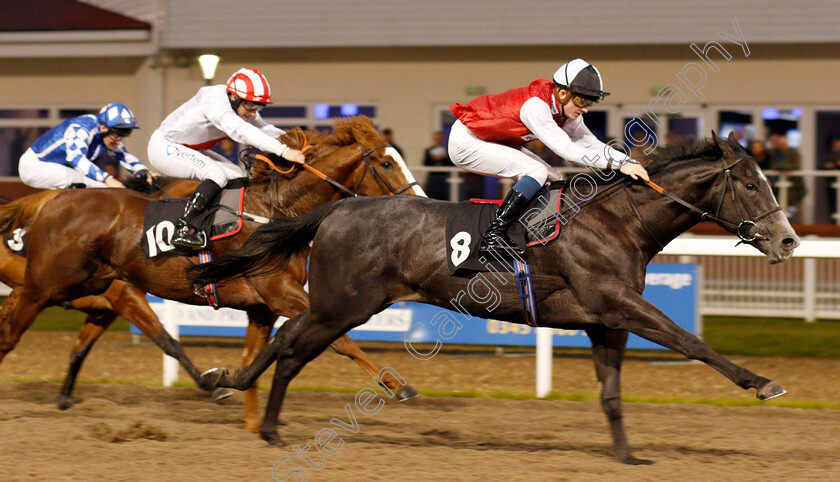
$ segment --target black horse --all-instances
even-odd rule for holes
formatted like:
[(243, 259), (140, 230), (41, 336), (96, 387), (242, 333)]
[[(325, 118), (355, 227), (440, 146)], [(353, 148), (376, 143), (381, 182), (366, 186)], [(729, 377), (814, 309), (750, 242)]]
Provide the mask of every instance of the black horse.
[[(628, 331), (710, 365), (740, 387), (757, 389), (757, 398), (766, 400), (786, 393), (779, 384), (733, 364), (691, 333), (685, 331), (642, 297), (646, 266), (665, 244), (703, 219), (712, 219), (764, 253), (772, 264), (786, 260), (800, 241), (782, 213), (768, 183), (754, 160), (732, 139), (720, 139), (713, 133), (712, 140), (686, 141), (658, 150), (646, 164), (653, 180), (670, 191), (657, 190), (626, 178), (605, 186), (570, 219), (556, 240), (528, 252), (541, 326), (585, 330), (592, 342), (597, 376), (602, 385), (602, 405), (610, 424), (617, 460), (631, 464), (650, 463), (632, 456), (622, 421), (619, 377)], [(458, 277), (449, 275), (444, 246), (444, 223), (453, 203), (407, 197), (348, 199), (323, 206), (303, 217), (277, 219), (256, 231), (240, 249), (194, 271), (201, 283), (261, 272), (282, 266), (291, 255), (313, 243), (310, 259), (310, 308), (288, 321), (250, 365), (232, 376), (221, 368), (205, 372), (204, 380), (224, 387), (247, 388), (275, 359), (278, 363), (261, 435), (270, 442), (281, 442), (275, 429), (286, 388), (302, 367), (325, 349), (336, 338), (396, 301), (417, 301), (450, 308), (454, 298), (469, 315), (524, 323), (513, 275), (492, 274)], [(488, 280), (500, 296), (490, 312)]]

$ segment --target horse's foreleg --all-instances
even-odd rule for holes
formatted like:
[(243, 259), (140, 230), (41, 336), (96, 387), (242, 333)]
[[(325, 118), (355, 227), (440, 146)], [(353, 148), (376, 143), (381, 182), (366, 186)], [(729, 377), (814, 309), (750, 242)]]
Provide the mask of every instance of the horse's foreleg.
[(180, 365), (198, 385), (202, 390), (210, 390), (213, 388), (201, 383), (201, 373), (187, 356), (182, 345), (169, 334), (164, 328), (154, 312), (148, 304), (144, 292), (130, 284), (117, 280), (115, 280), (103, 296), (109, 300), (114, 312), (129, 321), (154, 342), (163, 352), (179, 361)]
[(622, 463), (636, 465), (653, 463), (647, 460), (639, 459), (632, 456), (630, 447), (625, 433), (620, 396), (620, 372), (628, 334), (623, 330), (613, 330), (602, 327), (593, 327), (585, 330), (592, 341), (595, 366), (598, 379), (601, 384), (601, 397), (602, 407), (608, 419), (613, 440), (616, 458)]
[(251, 387), (272, 363), (282, 356), (287, 356), (290, 351), (288, 347), (289, 340), (293, 340), (300, 329), (299, 320), (308, 316), (309, 311), (305, 310), (299, 314), (285, 322), (271, 339), (254, 357), (251, 363), (231, 375), (226, 368), (213, 368), (202, 373), (202, 380), (216, 387), (234, 388), (238, 390), (243, 391)]
[[(266, 344), (276, 318), (269, 310), (248, 310), (249, 322), (245, 339), (242, 362), (242, 367), (247, 367), (253, 362), (259, 352)], [(259, 408), (259, 398), (256, 380), (245, 391), (245, 426), (247, 431), (257, 434), (261, 422)]]
[[(350, 358), (366, 371), (372, 378), (376, 379), (379, 375), (381, 369), (348, 335), (344, 334), (330, 345), (336, 352)], [(380, 384), (396, 393), (398, 401), (405, 401), (419, 396), (419, 392), (411, 386), (398, 380), (389, 373), (385, 372), (379, 381)]]
[(13, 350), (20, 340), (23, 334), (32, 324), (45, 305), (46, 299), (39, 290), (27, 291), (25, 287), (16, 287), (0, 307), (0, 363), (5, 358), (6, 354)]
[(26, 262), (24, 258), (13, 253), (4, 246), (0, 247), (0, 282), (1, 282), (13, 288), (22, 285), (24, 281)]
[(101, 335), (113, 322), (117, 316), (114, 312), (106, 310), (89, 313), (85, 322), (81, 328), (71, 356), (67, 374), (60, 392), (57, 402), (59, 409), (64, 410), (72, 407), (73, 403), (70, 398), (80, 369), (85, 359), (95, 342)]
[(25, 329), (22, 330), (18, 327), (13, 325), (10, 319), (11, 315), (19, 301), (21, 296), (22, 288), (18, 287), (13, 290), (0, 307), (0, 364), (8, 352), (13, 350), (19, 340), (22, 333)]
[(741, 388), (757, 388), (757, 398), (764, 400), (779, 396), (787, 392), (779, 384), (743, 368), (735, 364), (716, 352), (707, 344), (672, 321), (656, 307), (641, 297), (639, 293), (629, 289), (620, 289), (609, 293), (600, 293), (598, 302), (592, 305), (592, 295), (585, 295), (589, 299), (587, 304), (601, 319), (608, 328), (623, 329), (682, 354), (688, 358), (702, 361), (728, 378)]

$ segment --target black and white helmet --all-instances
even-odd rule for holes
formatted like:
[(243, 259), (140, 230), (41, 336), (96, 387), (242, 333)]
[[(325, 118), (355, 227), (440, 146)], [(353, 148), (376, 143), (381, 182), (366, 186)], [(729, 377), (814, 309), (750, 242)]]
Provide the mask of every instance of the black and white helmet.
[(557, 84), (573, 93), (589, 98), (596, 102), (601, 100), (611, 93), (603, 91), (603, 83), (599, 71), (591, 64), (579, 58), (562, 65), (554, 74), (553, 79)]

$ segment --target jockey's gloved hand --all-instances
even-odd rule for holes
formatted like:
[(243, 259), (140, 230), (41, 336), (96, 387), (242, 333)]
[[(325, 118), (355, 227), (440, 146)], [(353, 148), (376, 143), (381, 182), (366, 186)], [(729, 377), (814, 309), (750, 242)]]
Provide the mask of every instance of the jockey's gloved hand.
[(646, 181), (650, 181), (649, 176), (645, 168), (640, 164), (634, 161), (626, 162), (621, 165), (619, 169), (622, 174), (629, 175), (634, 179), (638, 179), (640, 178)]
[(282, 157), (287, 160), (293, 162), (302, 164), (305, 163), (305, 156), (300, 150), (288, 148), (284, 153)]
[(134, 173), (135, 178), (146, 180), (147, 184), (151, 186), (153, 183), (153, 177), (151, 173), (147, 170), (145, 168)]
[(115, 178), (111, 176), (108, 176), (106, 180), (104, 181), (107, 187), (116, 188), (125, 188), (125, 187), (120, 181)]

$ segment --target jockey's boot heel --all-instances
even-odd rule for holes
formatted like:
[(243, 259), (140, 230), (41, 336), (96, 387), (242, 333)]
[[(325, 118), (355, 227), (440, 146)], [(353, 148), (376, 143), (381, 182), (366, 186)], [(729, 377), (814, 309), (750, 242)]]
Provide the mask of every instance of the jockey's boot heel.
[(202, 230), (196, 229), (191, 229), (190, 221), (194, 219), (199, 215), (203, 213), (206, 208), (207, 200), (201, 193), (195, 192), (189, 200), (186, 205), (184, 213), (179, 219), (176, 225), (174, 233), (170, 242), (175, 246), (198, 250), (205, 248), (207, 245), (206, 235)]
[(513, 222), (522, 214), (529, 204), (529, 199), (523, 194), (516, 189), (512, 189), (497, 210), (495, 218), (482, 238), (479, 245), (479, 250), (483, 252), (493, 252), (506, 257), (515, 254), (522, 257), (526, 252), (518, 248), (514, 242), (508, 236), (507, 231)]

